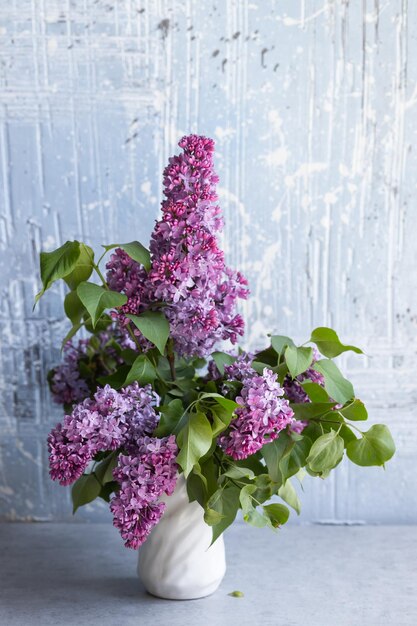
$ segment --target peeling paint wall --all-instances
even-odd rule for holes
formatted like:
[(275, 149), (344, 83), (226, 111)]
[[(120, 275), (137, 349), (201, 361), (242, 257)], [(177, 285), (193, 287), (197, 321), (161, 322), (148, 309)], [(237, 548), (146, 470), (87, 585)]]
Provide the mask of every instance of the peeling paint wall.
[[(366, 349), (366, 358), (350, 356), (340, 359), (355, 383), (357, 394), (369, 403), (371, 421), (389, 423), (398, 446), (398, 455), (386, 470), (340, 467), (329, 481), (305, 480), (303, 521), (417, 522), (415, 419), (417, 329), (416, 249), (417, 3), (404, 0), (212, 0), (206, 3), (195, 0), (9, 0), (0, 7), (0, 226), (1, 284), (0, 317), (0, 515), (7, 519), (69, 519), (69, 492), (48, 480), (45, 436), (61, 415), (48, 396), (44, 372), (59, 359), (59, 344), (67, 326), (62, 317), (62, 287), (54, 287), (33, 313), (32, 302), (38, 287), (38, 251), (51, 249), (74, 237), (94, 244), (134, 238), (147, 242), (161, 199), (161, 171), (181, 135), (193, 130), (216, 138), (221, 200), (226, 219), (224, 245), (229, 263), (246, 271), (253, 293), (244, 310), (248, 322), (247, 345), (258, 346), (269, 329), (305, 340), (314, 325), (333, 325), (346, 341), (352, 340)], [(92, 505), (81, 512), (77, 519), (106, 519), (105, 505)]]

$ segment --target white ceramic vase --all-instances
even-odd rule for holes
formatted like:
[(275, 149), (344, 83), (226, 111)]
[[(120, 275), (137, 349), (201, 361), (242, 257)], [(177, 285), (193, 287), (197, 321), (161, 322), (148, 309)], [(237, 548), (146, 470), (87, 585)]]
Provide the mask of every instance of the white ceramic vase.
[(218, 587), (224, 576), (226, 569), (224, 542), (221, 535), (211, 547), (212, 530), (204, 521), (202, 507), (196, 502), (189, 503), (184, 477), (180, 475), (174, 493), (164, 498), (166, 509), (163, 516), (139, 551), (138, 562), (138, 573), (147, 591), (154, 596), (175, 600), (184, 600), (200, 598), (212, 594)]

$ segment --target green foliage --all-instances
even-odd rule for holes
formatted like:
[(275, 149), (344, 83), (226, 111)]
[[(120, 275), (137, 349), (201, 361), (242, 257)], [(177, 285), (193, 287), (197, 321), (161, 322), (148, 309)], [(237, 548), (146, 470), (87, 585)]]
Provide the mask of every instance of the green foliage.
[(281, 433), (279, 437), (272, 442), (264, 445), (261, 451), (262, 455), (265, 460), (268, 469), (269, 475), (274, 482), (278, 483), (282, 483), (282, 476), (280, 468), (280, 463), (286, 449), (290, 442), (290, 439), (286, 433)]
[(92, 249), (84, 243), (80, 243), (80, 252), (78, 258), (74, 267), (70, 273), (65, 275), (63, 278), (71, 290), (75, 290), (81, 282), (87, 281), (94, 269), (94, 253)]
[(272, 347), (279, 356), (284, 353), (286, 347), (294, 347), (295, 345), (292, 339), (288, 337), (276, 335), (271, 337), (271, 343)]
[(187, 423), (181, 430), (177, 437), (177, 441), (180, 451), (177, 458), (177, 461), (187, 478), (193, 467), (210, 448), (212, 441), (212, 431), (210, 423), (204, 413), (198, 411), (189, 414)]
[(342, 459), (344, 451), (344, 441), (335, 430), (332, 430), (328, 433), (324, 434), (315, 441), (311, 447), (310, 451), (306, 460), (309, 468), (314, 472), (318, 473), (325, 472), (334, 468)]
[(223, 474), (223, 476), (235, 479), (247, 478), (251, 479), (255, 478), (254, 471), (249, 468), (235, 465), (231, 463), (229, 467)]
[(295, 378), (299, 375), (307, 370), (310, 366), (312, 362), (313, 358), (313, 349), (311, 348), (298, 347), (292, 346), (288, 346), (285, 351), (285, 359), (287, 366), (292, 378)]
[(239, 487), (229, 482), (226, 486), (219, 489), (212, 495), (207, 504), (207, 508), (217, 511), (222, 517), (219, 522), (212, 527), (213, 533), (212, 540), (212, 544), (216, 541), (219, 536), (233, 523), (240, 505), (239, 494), (240, 492)]
[(43, 288), (36, 296), (35, 301), (35, 305), (45, 292), (56, 281), (70, 275), (75, 268), (81, 252), (80, 248), (80, 244), (77, 240), (72, 242), (68, 241), (59, 248), (51, 252), (40, 252), (40, 272)]
[(289, 479), (278, 489), (278, 495), (290, 506), (295, 510), (298, 515), (300, 514), (301, 510), (301, 503), (298, 496), (296, 490)]
[(81, 301), (76, 291), (71, 291), (66, 294), (64, 302), (64, 307), (65, 313), (74, 326), (80, 323), (86, 311), (85, 307)]
[(91, 318), (93, 328), (95, 328), (98, 321), (105, 309), (117, 308), (123, 305), (127, 302), (127, 296), (119, 292), (111, 291), (93, 283), (83, 282), (77, 286), (77, 293), (80, 300), (88, 312)]
[(335, 357), (346, 351), (352, 351), (359, 354), (363, 353), (360, 348), (350, 345), (345, 345), (341, 343), (337, 334), (334, 330), (326, 327), (318, 327), (311, 333), (310, 341), (315, 343), (322, 355), (331, 358)]
[(156, 376), (156, 371), (154, 366), (149, 359), (146, 354), (140, 354), (135, 360), (130, 369), (124, 381), (122, 386), (128, 385), (137, 380), (142, 386), (151, 383), (155, 380)]
[(211, 355), (218, 369), (222, 376), (224, 375), (224, 365), (231, 365), (236, 359), (236, 358), (224, 352), (217, 351)]
[(262, 453), (268, 468), (269, 475), (275, 483), (281, 484), (294, 475), (305, 465), (306, 459), (311, 445), (311, 441), (308, 437), (304, 435), (296, 441), (283, 431), (279, 437), (269, 444), (265, 445), (262, 449)]
[(239, 598), (244, 597), (244, 593), (240, 591), (237, 590), (229, 593), (227, 594), (232, 597), (237, 597)]
[(284, 505), (277, 503), (273, 503), (262, 507), (265, 515), (268, 517), (270, 523), (274, 528), (278, 528), (287, 522), (289, 518), (289, 512), (288, 508)]
[(145, 338), (152, 342), (158, 349), (161, 354), (164, 354), (165, 346), (167, 342), (169, 334), (169, 323), (165, 316), (162, 312), (150, 311), (146, 311), (139, 315), (127, 315), (127, 317), (133, 321), (134, 325), (138, 328)]
[(314, 418), (318, 418), (323, 416), (331, 411), (336, 404), (333, 402), (313, 402), (309, 403), (291, 403), (291, 407), (294, 412), (295, 419), (306, 420), (310, 420)]
[[(109, 384), (116, 390), (137, 380), (141, 386), (150, 383), (161, 398), (159, 425), (153, 434), (159, 438), (174, 434), (179, 448), (177, 462), (186, 479), (188, 498), (203, 506), (205, 522), (212, 527), (213, 541), (233, 522), (240, 507), (247, 523), (257, 527), (277, 528), (288, 521), (289, 509), (284, 503), (268, 502), (275, 495), (299, 514), (301, 503), (290, 478), (307, 473), (324, 478), (342, 461), (345, 448), (350, 461), (362, 466), (382, 465), (394, 455), (395, 446), (388, 428), (382, 425), (375, 425), (357, 436), (355, 422), (365, 421), (368, 415), (364, 404), (354, 396), (353, 386), (342, 374), (332, 359), (347, 351), (361, 354), (360, 348), (342, 343), (334, 330), (324, 327), (315, 328), (309, 339), (325, 357), (313, 364), (313, 348), (303, 346), (298, 347), (289, 336), (273, 335), (269, 346), (257, 353), (252, 362), (253, 369), (261, 374), (266, 366), (276, 374), (280, 383), (288, 376), (299, 381), (311, 402), (290, 404), (296, 419), (309, 422), (302, 435), (286, 430), (255, 454), (240, 461), (234, 461), (217, 446), (218, 436), (228, 429), (238, 406), (234, 398), (240, 394), (242, 382), (224, 380), (225, 366), (232, 364), (237, 358), (219, 350), (211, 355), (221, 375), (220, 380), (209, 380), (201, 369), (207, 364), (204, 359), (181, 358), (174, 354), (169, 322), (162, 311), (147, 311), (138, 315), (127, 315), (132, 323), (154, 347), (145, 353), (137, 349), (123, 349), (113, 338), (110, 350), (105, 351), (95, 335), (112, 324), (112, 319), (105, 311), (123, 306), (127, 300), (126, 295), (108, 289), (94, 259), (93, 250), (82, 242), (67, 242), (55, 251), (40, 254), (42, 289), (36, 297), (36, 302), (56, 280), (63, 279), (71, 290), (65, 297), (64, 310), (72, 326), (64, 341), (72, 337), (83, 327), (93, 334), (78, 365), (80, 375), (93, 393), (97, 384)], [(73, 511), (99, 497), (107, 501), (119, 486), (112, 476), (121, 450), (97, 454), (92, 473), (81, 476), (72, 487)], [(106, 251), (119, 247), (149, 272), (150, 252), (138, 241), (104, 246)], [(324, 388), (308, 379), (298, 380), (311, 367), (324, 376)], [(101, 276), (103, 287), (88, 281), (94, 269)], [(241, 592), (232, 592), (233, 597), (242, 597)]]
[(147, 271), (149, 271), (151, 267), (150, 254), (148, 250), (138, 241), (134, 241), (129, 243), (123, 244), (114, 244), (103, 246), (106, 251), (116, 248), (120, 248), (126, 252), (130, 258), (144, 266)]
[(332, 398), (339, 403), (344, 403), (349, 401), (354, 398), (354, 390), (352, 385), (348, 380), (344, 378), (339, 369), (334, 362), (328, 359), (324, 359), (316, 362), (313, 366), (313, 368), (324, 376), (325, 385), (325, 389), (331, 398)]
[(317, 383), (312, 382), (309, 380), (305, 380), (300, 383), (304, 390), (307, 394), (310, 400), (315, 403), (324, 403), (329, 402), (329, 396), (325, 389), (321, 385)]
[(356, 464), (362, 466), (382, 466), (395, 454), (395, 445), (390, 432), (388, 428), (384, 425), (377, 424), (372, 426), (368, 431), (362, 433), (362, 438), (351, 442), (347, 446), (347, 455), (350, 460)]
[(96, 465), (94, 469), (94, 474), (97, 479), (102, 486), (110, 482), (114, 481), (113, 475), (113, 471), (117, 464), (118, 458), (118, 454), (116, 450), (107, 456)]
[(363, 402), (357, 399), (354, 400), (354, 401), (338, 410), (338, 413), (346, 419), (353, 421), (367, 420), (368, 414)]
[(309, 453), (311, 445), (311, 441), (305, 434), (298, 440), (291, 439), (286, 448), (279, 463), (279, 467), (283, 483), (289, 478), (295, 475), (301, 468), (305, 466), (307, 457)]
[(73, 514), (81, 506), (93, 501), (97, 497), (98, 497), (102, 486), (94, 474), (84, 474), (73, 484), (72, 490)]
[(154, 433), (155, 436), (160, 437), (164, 437), (173, 433), (179, 421), (184, 413), (184, 408), (180, 399), (174, 399), (166, 405), (159, 406), (160, 418), (158, 426)]

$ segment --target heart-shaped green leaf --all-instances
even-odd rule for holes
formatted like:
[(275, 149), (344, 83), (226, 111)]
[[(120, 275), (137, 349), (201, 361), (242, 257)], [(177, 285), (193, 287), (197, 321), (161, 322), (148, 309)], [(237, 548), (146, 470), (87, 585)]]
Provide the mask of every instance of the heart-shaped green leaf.
[(362, 438), (350, 442), (347, 446), (347, 455), (350, 460), (356, 464), (362, 466), (383, 466), (385, 462), (392, 458), (395, 452), (395, 444), (387, 426), (378, 424), (373, 426), (366, 432), (362, 432)]
[(127, 296), (119, 292), (107, 290), (100, 286), (89, 282), (81, 282), (77, 288), (77, 293), (82, 303), (85, 307), (90, 315), (93, 327), (94, 328), (105, 309), (110, 309), (119, 307), (123, 305), (127, 302)]
[(315, 343), (321, 354), (329, 358), (333, 358), (346, 351), (352, 351), (359, 354), (363, 353), (361, 349), (352, 345), (345, 345), (341, 343), (336, 332), (330, 328), (324, 327), (318, 327), (311, 333), (310, 341)]
[(144, 337), (153, 343), (158, 349), (161, 354), (163, 354), (170, 330), (169, 323), (165, 316), (162, 312), (150, 311), (146, 311), (139, 315), (127, 315), (128, 318), (132, 320), (136, 327), (140, 330)]

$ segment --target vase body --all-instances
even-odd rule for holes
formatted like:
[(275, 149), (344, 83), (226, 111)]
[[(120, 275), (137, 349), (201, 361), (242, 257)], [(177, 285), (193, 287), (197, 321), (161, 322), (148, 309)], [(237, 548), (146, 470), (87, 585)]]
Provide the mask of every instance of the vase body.
[(138, 573), (147, 591), (158, 597), (178, 600), (195, 599), (209, 595), (217, 589), (224, 576), (226, 569), (224, 543), (221, 535), (211, 547), (212, 530), (204, 521), (202, 507), (196, 502), (189, 503), (184, 477), (180, 475), (174, 493), (162, 499), (166, 502), (166, 508), (163, 516), (139, 551), (138, 560)]

